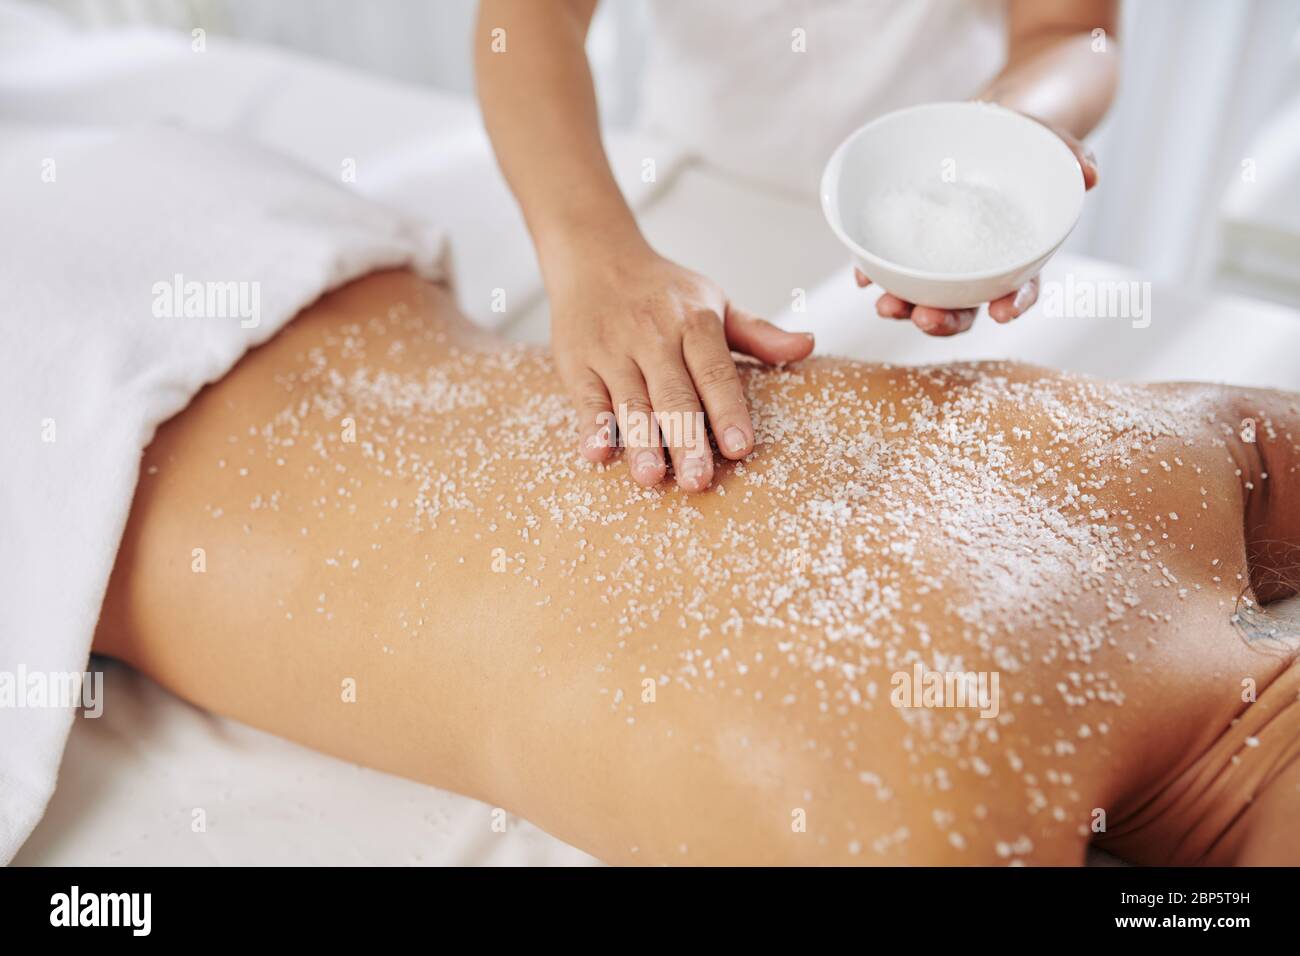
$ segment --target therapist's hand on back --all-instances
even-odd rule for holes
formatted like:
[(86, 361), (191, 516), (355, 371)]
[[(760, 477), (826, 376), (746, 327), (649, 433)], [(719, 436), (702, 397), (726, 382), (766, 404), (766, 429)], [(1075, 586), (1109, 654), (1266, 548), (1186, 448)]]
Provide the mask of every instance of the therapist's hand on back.
[[(956, 309), (942, 309), (908, 302), (886, 291), (876, 301), (876, 311), (879, 316), (886, 319), (909, 320), (921, 331), (933, 336), (948, 336), (965, 332), (971, 328), (978, 312), (978, 308)], [(1039, 293), (1039, 277), (1035, 276), (1016, 291), (987, 304), (988, 313), (997, 322), (1006, 323), (1016, 319), (1035, 304)], [(1074, 153), (1079, 163), (1086, 191), (1098, 183), (1099, 174), (1095, 157), (1085, 144), (1069, 133), (1055, 126), (1044, 124), (1060, 137)], [(859, 288), (871, 285), (871, 279), (855, 267), (854, 276)]]
[(732, 351), (779, 365), (805, 358), (813, 349), (812, 335), (784, 331), (730, 302), (718, 284), (660, 256), (638, 238), (629, 249), (607, 250), (580, 260), (573, 269), (553, 266), (547, 277), (552, 313), (552, 343), (558, 370), (578, 412), (581, 454), (594, 463), (612, 457), (617, 421), (628, 446), (624, 454), (633, 480), (650, 487), (665, 479), (667, 465), (656, 428), (649, 427), (653, 415), (662, 418), (677, 485), (688, 491), (704, 490), (713, 480), (713, 455), (702, 426), (706, 418), (722, 456), (737, 461), (753, 451), (754, 431)]

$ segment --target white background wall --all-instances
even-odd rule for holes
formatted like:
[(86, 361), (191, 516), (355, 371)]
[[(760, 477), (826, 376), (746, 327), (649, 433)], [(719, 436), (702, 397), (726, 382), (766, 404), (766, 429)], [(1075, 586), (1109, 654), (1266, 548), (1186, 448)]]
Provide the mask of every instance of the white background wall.
[[(1094, 138), (1105, 185), (1089, 201), (1085, 216), (1066, 248), (1129, 265), (1152, 279), (1206, 286), (1222, 274), (1220, 211), (1225, 190), (1240, 184), (1243, 160), (1252, 159), (1261, 190), (1300, 191), (1300, 150), (1285, 147), (1300, 131), (1270, 131), (1291, 103), (1300, 105), (1300, 0), (1132, 0), (1124, 5), (1120, 42), (1124, 60), (1123, 86), (1115, 107)], [(90, 27), (149, 21), (187, 29), (195, 25), (249, 39), (283, 45), (410, 81), (468, 94), (472, 91), (469, 34), (476, 4), (471, 0), (43, 0)], [(589, 44), (606, 120), (617, 125), (634, 121), (648, 33), (645, 0), (603, 0)], [(1300, 304), (1300, 253), (1294, 266), (1245, 284), (1254, 293)], [(1251, 228), (1233, 230), (1235, 243), (1251, 242)], [(1300, 221), (1285, 224), (1300, 250)], [(1256, 155), (1267, 142), (1270, 155)]]
[[(1300, 2), (1290, 0), (1139, 0), (1124, 4), (1120, 44), (1124, 54), (1121, 92), (1107, 119), (1094, 137), (1105, 186), (1086, 207), (1085, 218), (1071, 240), (1074, 249), (1136, 267), (1153, 279), (1199, 283), (1214, 279), (1220, 258), (1218, 218), (1223, 194), (1241, 175), (1243, 160), (1254, 159), (1260, 189), (1280, 188), (1280, 182), (1290, 182), (1300, 191), (1300, 168), (1260, 154), (1257, 145), (1265, 128), (1282, 116), (1288, 103), (1300, 100)], [(1300, 294), (1300, 256), (1294, 272)], [(1300, 244), (1299, 220), (1292, 227)]]

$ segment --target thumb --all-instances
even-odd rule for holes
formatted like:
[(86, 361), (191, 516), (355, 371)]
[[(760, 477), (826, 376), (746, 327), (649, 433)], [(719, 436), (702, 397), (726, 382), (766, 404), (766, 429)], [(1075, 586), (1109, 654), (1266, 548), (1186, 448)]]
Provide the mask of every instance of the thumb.
[(804, 359), (813, 351), (814, 338), (811, 333), (786, 331), (742, 308), (728, 304), (724, 320), (724, 331), (728, 345), (732, 350), (743, 353), (770, 364), (783, 364)]

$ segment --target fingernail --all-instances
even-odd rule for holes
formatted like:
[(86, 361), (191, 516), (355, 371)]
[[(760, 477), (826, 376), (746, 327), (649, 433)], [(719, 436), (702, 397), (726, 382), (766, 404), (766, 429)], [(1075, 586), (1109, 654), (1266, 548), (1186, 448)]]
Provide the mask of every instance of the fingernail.
[(646, 449), (638, 452), (634, 458), (634, 470), (639, 476), (650, 477), (658, 472), (660, 465), (659, 457), (653, 451)]
[(682, 477), (685, 485), (697, 490), (703, 486), (704, 480), (705, 465), (703, 459), (692, 457), (685, 460), (682, 470)]
[(943, 314), (942, 318), (931, 327), (933, 331), (953, 332), (957, 330), (957, 316), (952, 312), (947, 312)]
[(1012, 309), (1016, 316), (1020, 314), (1028, 307), (1031, 300), (1032, 288), (1030, 283), (1027, 283), (1019, 288), (1013, 300)]
[(734, 453), (740, 452), (746, 445), (747, 440), (744, 431), (737, 426), (732, 426), (726, 429), (723, 438), (724, 448), (727, 452)]
[(815, 344), (815, 337), (813, 333), (809, 332), (802, 332), (798, 334), (807, 340), (811, 344)]

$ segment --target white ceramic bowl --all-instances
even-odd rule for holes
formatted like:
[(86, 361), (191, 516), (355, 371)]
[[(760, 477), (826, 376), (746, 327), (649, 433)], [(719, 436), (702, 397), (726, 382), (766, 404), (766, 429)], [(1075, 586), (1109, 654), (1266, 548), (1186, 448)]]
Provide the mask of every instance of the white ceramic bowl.
[[(832, 154), (821, 181), (821, 207), (833, 231), (850, 250), (858, 267), (876, 284), (908, 302), (950, 309), (976, 306), (1015, 291), (1039, 271), (1074, 228), (1082, 207), (1084, 188), (1082, 171), (1072, 151), (1048, 127), (1011, 110), (987, 103), (957, 102), (920, 105), (883, 115), (852, 133)], [(979, 272), (941, 272), (921, 270), (890, 261), (862, 244), (862, 217), (868, 203), (882, 191), (907, 188), (928, 177), (940, 183), (945, 171), (959, 181), (994, 188), (1021, 209), (1033, 227), (1032, 253)]]

